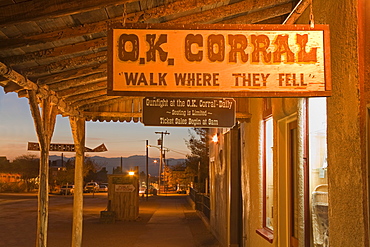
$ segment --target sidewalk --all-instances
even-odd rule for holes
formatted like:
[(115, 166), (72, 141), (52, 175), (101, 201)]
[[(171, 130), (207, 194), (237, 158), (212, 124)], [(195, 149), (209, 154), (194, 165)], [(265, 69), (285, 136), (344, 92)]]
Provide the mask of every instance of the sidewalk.
[[(84, 220), (83, 240), (83, 246), (88, 247), (92, 246), (97, 247), (144, 247), (148, 246), (155, 247), (218, 247), (219, 245), (217, 241), (205, 226), (203, 222), (198, 216), (196, 212), (190, 206), (186, 196), (176, 195), (161, 195), (159, 196), (149, 197), (147, 202), (145, 198), (140, 198), (140, 211), (138, 220), (130, 222), (117, 221), (112, 224), (100, 223), (98, 218), (94, 217), (89, 217)], [(52, 247), (57, 247), (59, 246), (51, 244)], [(49, 241), (53, 242), (51, 235)], [(59, 245), (64, 247), (67, 245)]]
[[(82, 247), (189, 247), (219, 247), (218, 243), (195, 211), (190, 206), (187, 196), (178, 194), (154, 196), (147, 198), (140, 198), (139, 217), (136, 221), (117, 221), (113, 223), (101, 223), (100, 218), (100, 211), (104, 211), (107, 206), (107, 194), (84, 194), (84, 214)], [(37, 194), (9, 194), (2, 193), (0, 197), (1, 208), (0, 213), (0, 247), (34, 247), (36, 242), (37, 204)], [(73, 211), (72, 213), (73, 196), (51, 195), (49, 202), (48, 247), (71, 247)]]

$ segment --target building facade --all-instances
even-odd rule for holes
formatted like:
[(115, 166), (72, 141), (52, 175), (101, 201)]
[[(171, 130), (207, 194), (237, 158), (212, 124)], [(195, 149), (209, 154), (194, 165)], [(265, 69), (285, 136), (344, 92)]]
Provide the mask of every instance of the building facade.
[(354, 247), (369, 246), (369, 129), (369, 105), (370, 5), (368, 1), (346, 0), (333, 1), (315, 0), (311, 8), (307, 8), (296, 23), (301, 24), (308, 24), (310, 19), (317, 23), (330, 25), (332, 96), (325, 98), (249, 98), (250, 120), (238, 123), (233, 129), (214, 129), (211, 134), (219, 137), (217, 142), (210, 144), (210, 187), (211, 209), (210, 225), (214, 234), (224, 246), (269, 246), (294, 247), (349, 246)]

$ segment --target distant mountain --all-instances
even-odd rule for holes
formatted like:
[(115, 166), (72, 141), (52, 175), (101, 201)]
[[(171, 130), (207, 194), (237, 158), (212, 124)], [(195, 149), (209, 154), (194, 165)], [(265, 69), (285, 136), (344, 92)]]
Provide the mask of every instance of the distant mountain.
[[(128, 157), (122, 157), (122, 167), (123, 171), (132, 169), (136, 166), (140, 167), (139, 168), (139, 172), (143, 171), (146, 172), (146, 156), (142, 155), (136, 155)], [(106, 167), (109, 174), (113, 174), (113, 169), (121, 166), (121, 157), (109, 158), (98, 156), (87, 157), (93, 159), (98, 165), (102, 167)], [(148, 169), (149, 173), (153, 176), (158, 176), (159, 168), (159, 158), (152, 158), (148, 157)], [(166, 160), (168, 165), (172, 166), (185, 161), (185, 159), (178, 159), (170, 158)], [(61, 160), (61, 156), (51, 155), (48, 159), (52, 161)], [(64, 162), (71, 158), (64, 157)], [(155, 164), (154, 160), (158, 161)]]

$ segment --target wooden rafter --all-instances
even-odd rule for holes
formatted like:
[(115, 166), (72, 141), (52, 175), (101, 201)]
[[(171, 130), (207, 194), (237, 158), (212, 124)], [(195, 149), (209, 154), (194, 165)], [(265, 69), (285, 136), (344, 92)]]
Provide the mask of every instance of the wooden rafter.
[(64, 46), (47, 49), (16, 56), (6, 57), (1, 60), (8, 65), (22, 64), (31, 61), (36, 60), (40, 60), (48, 58), (53, 58), (55, 57), (69, 55), (75, 53), (79, 53), (89, 51), (94, 52), (96, 49), (108, 46), (107, 45), (107, 37), (99, 38), (87, 41)]
[(82, 76), (91, 75), (100, 72), (106, 72), (107, 70), (107, 65), (108, 64), (104, 63), (102, 64), (98, 64), (94, 66), (90, 66), (76, 69), (63, 72), (47, 76), (42, 77), (37, 79), (37, 82), (39, 85), (50, 84), (66, 80), (70, 80), (81, 77)]
[(65, 90), (72, 89), (72, 90), (76, 87), (77, 87), (92, 83), (106, 80), (107, 76), (107, 72), (105, 70), (104, 72), (94, 73), (96, 74), (91, 74), (86, 76), (82, 76), (77, 78), (70, 79), (59, 81), (54, 81), (54, 83), (53, 84), (49, 84), (49, 88), (57, 92)]
[(218, 22), (218, 24), (250, 24), (257, 23), (273, 18), (283, 15), (289, 14), (293, 8), (293, 4), (291, 2), (287, 3), (258, 11), (252, 12), (247, 15), (244, 15), (229, 19)]
[[(27, 46), (70, 38), (76, 37), (93, 33), (105, 32), (107, 29), (107, 24), (112, 23), (123, 22), (122, 15), (111, 19), (93, 23), (80, 25), (80, 26), (66, 28), (44, 33), (26, 35), (9, 39), (1, 40), (0, 45), (0, 49), (7, 49), (22, 46)], [(126, 19), (126, 23), (149, 22), (153, 19), (160, 18), (164, 21), (184, 15), (179, 13), (190, 11), (196, 9), (201, 10), (203, 5), (207, 6), (211, 6), (220, 2), (216, 0), (206, 0), (202, 1), (194, 0), (181, 0), (165, 5), (160, 6), (146, 10), (127, 14)], [(173, 16), (170, 18), (164, 18), (164, 16)]]
[[(127, 96), (123, 98), (121, 97), (113, 97), (104, 101), (98, 102), (97, 102), (93, 105), (92, 109), (95, 110), (98, 108), (103, 108), (107, 107), (107, 109), (110, 105), (114, 105), (119, 104), (123, 102), (135, 100), (139, 100), (141, 102), (143, 98), (144, 97)], [(82, 110), (86, 109), (86, 107), (80, 107), (81, 111)]]
[(71, 103), (71, 106), (74, 107), (81, 109), (84, 109), (84, 107), (91, 107), (92, 104), (94, 104), (105, 101), (117, 98), (120, 98), (120, 96), (109, 96), (103, 95), (101, 96), (99, 98), (99, 96), (91, 98), (84, 100), (77, 101), (73, 103)]
[(136, 1), (134, 0), (123, 0), (119, 1), (115, 0), (91, 0), (79, 1), (61, 0), (55, 1), (41, 0), (36, 1), (27, 1), (0, 7), (0, 26), (2, 26), (24, 22), (35, 21), (47, 18), (53, 18), (75, 14), (84, 11), (89, 11), (98, 9), (114, 5), (119, 5), (121, 4)]
[(100, 82), (90, 83), (82, 86), (69, 88), (64, 90), (58, 91), (57, 94), (60, 97), (64, 97), (77, 95), (89, 92), (90, 91), (92, 91), (104, 89), (106, 90), (107, 86), (107, 81), (98, 81)]
[(205, 11), (200, 12), (192, 15), (189, 15), (169, 21), (168, 23), (175, 24), (201, 23), (208, 24), (215, 23), (224, 19), (229, 16), (235, 16), (239, 14), (246, 13), (260, 9), (262, 9), (290, 2), (292, 2), (288, 0), (261, 0), (257, 1), (243, 1), (213, 9)]
[(100, 89), (102, 90), (98, 90), (84, 93), (67, 97), (66, 100), (67, 101), (72, 103), (73, 105), (73, 102), (86, 100), (92, 98), (94, 98), (106, 95), (107, 94), (107, 90), (105, 89)]
[(59, 61), (49, 64), (35, 67), (31, 67), (26, 69), (22, 69), (22, 73), (30, 77), (37, 75), (41, 76), (49, 74), (56, 71), (57, 72), (65, 70), (65, 71), (71, 68), (85, 67), (87, 65), (92, 65), (96, 64), (105, 63), (107, 60), (107, 51), (101, 51), (103, 52), (94, 53), (90, 54), (67, 59)]

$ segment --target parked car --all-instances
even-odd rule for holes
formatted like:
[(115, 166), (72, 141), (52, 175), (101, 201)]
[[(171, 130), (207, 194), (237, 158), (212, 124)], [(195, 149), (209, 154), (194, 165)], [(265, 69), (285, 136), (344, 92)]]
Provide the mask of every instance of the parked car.
[(74, 193), (74, 185), (65, 185), (61, 187), (60, 190), (60, 194), (65, 195), (69, 195)]
[(84, 191), (87, 192), (98, 192), (99, 190), (99, 184), (95, 182), (90, 182), (86, 184), (84, 188)]
[(103, 184), (100, 184), (99, 187), (99, 192), (108, 192), (108, 186)]

